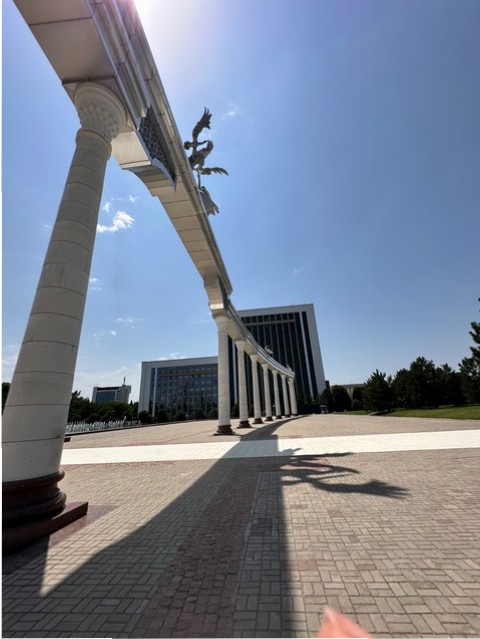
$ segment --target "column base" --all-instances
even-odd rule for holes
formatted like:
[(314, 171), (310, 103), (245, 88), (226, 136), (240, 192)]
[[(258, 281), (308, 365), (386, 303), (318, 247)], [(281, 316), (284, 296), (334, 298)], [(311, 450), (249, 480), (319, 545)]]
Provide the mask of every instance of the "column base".
[(60, 491), (57, 484), (64, 476), (64, 470), (46, 476), (8, 482), (3, 482), (2, 488), (3, 498), (3, 526), (2, 537), (3, 553), (8, 554), (12, 553), (40, 538), (50, 534), (69, 524), (87, 513), (88, 502), (77, 503), (73, 506), (65, 506), (66, 500), (66, 495)]
[(234, 431), (232, 429), (230, 424), (225, 424), (227, 425), (219, 425), (217, 430), (214, 434), (215, 436), (224, 435), (235, 435)]
[(240, 421), (238, 427), (237, 425), (237, 429), (251, 428), (250, 422), (247, 420), (244, 420)]
[(270, 422), (274, 421), (272, 416), (268, 416), (265, 418), (265, 422)]
[(255, 418), (253, 422), (255, 424), (263, 424), (263, 422), (262, 418)]
[(275, 420), (280, 420), (284, 418), (280, 415), (276, 415), (278, 416), (275, 416)]

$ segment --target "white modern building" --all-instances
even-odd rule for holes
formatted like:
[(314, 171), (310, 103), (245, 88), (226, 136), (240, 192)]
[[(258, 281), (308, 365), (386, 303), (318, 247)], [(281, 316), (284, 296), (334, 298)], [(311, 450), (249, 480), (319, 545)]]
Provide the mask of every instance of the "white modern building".
[(141, 379), (139, 401), (139, 411), (146, 410), (155, 417), (161, 409), (171, 415), (175, 415), (177, 411), (182, 410), (193, 417), (208, 417), (212, 409), (218, 408), (218, 357), (213, 357), (167, 360), (161, 360), (142, 362)]

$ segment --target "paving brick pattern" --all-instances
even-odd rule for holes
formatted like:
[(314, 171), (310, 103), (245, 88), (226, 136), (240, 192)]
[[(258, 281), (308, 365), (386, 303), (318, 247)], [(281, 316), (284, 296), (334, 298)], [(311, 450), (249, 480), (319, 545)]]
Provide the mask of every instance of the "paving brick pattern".
[(480, 636), (480, 478), (478, 449), (451, 450), (297, 457), (134, 463), (68, 467), (63, 486), (70, 500), (87, 499), (104, 513), (4, 578), (3, 607), (3, 637), (314, 637), (324, 605), (328, 604), (350, 616), (377, 637), (441, 637)]
[[(227, 442), (275, 437), (320, 437), (409, 432), (433, 432), (449, 430), (466, 430), (479, 428), (479, 420), (424, 419), (381, 416), (358, 416), (334, 414), (286, 419), (247, 430), (236, 430), (237, 420), (232, 420), (232, 425), (235, 435), (214, 437), (215, 442), (223, 441)], [(214, 421), (207, 421), (165, 424), (90, 434), (73, 435), (70, 442), (65, 444), (65, 449), (93, 447), (124, 446), (158, 444), (206, 443), (212, 442), (212, 435), (216, 430), (218, 424)]]

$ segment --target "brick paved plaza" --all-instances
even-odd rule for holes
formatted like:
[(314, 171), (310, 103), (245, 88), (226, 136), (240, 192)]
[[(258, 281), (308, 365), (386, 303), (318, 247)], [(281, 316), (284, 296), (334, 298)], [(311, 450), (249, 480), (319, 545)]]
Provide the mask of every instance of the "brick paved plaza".
[[(480, 636), (480, 473), (479, 422), (323, 415), (294, 419), (241, 432), (242, 436), (214, 437), (215, 423), (209, 422), (159, 426), (75, 437), (65, 447), (65, 458), (75, 449), (87, 461), (94, 448), (111, 448), (111, 463), (65, 464), (66, 476), (62, 484), (70, 502), (89, 500), (88, 517), (34, 547), (4, 560), (3, 637), (312, 637), (317, 632), (323, 607), (328, 604), (350, 616), (376, 637)], [(146, 446), (183, 444), (204, 446), (240, 442), (237, 447), (277, 445), (281, 453), (262, 457), (244, 457), (135, 461), (135, 451)], [(335, 453), (303, 455), (297, 440), (317, 438), (320, 451), (324, 438), (377, 436), (397, 434), (387, 452), (351, 452), (344, 438)], [(409, 442), (408, 433), (429, 433), (422, 438), (431, 442), (430, 450), (395, 450), (395, 442)], [(116, 463), (117, 447), (130, 448), (132, 460)], [(456, 447), (434, 450), (448, 436)]]

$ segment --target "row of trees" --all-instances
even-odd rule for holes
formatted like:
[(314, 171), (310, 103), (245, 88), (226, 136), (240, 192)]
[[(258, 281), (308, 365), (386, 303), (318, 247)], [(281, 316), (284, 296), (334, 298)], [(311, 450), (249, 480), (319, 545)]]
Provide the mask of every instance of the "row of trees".
[(341, 386), (333, 386), (325, 391), (318, 399), (320, 404), (327, 404), (330, 411), (359, 410), (363, 409), (369, 412), (382, 412), (397, 408), (433, 408), (442, 405), (480, 404), (480, 322), (472, 322), (469, 333), (476, 346), (470, 347), (471, 357), (464, 358), (460, 363), (458, 372), (453, 370), (448, 364), (438, 367), (433, 362), (423, 357), (419, 357), (410, 365), (409, 369), (402, 368), (393, 377), (377, 370), (370, 376), (363, 387), (354, 388), (352, 399), (345, 388)]
[[(74, 391), (72, 394), (68, 417), (68, 422), (85, 422), (89, 423), (119, 421), (124, 419), (129, 422), (138, 420), (138, 402), (126, 404), (119, 402), (112, 402), (104, 404), (96, 403), (87, 398), (82, 397), (79, 391)], [(3, 411), (11, 384), (8, 382), (2, 382), (2, 411)]]
[(125, 419), (128, 421), (136, 421), (138, 413), (138, 402), (126, 404), (121, 402), (112, 402), (104, 404), (96, 403), (87, 398), (82, 397), (79, 391), (74, 391), (72, 394), (68, 418), (68, 422), (89, 422), (87, 423), (118, 421)]

